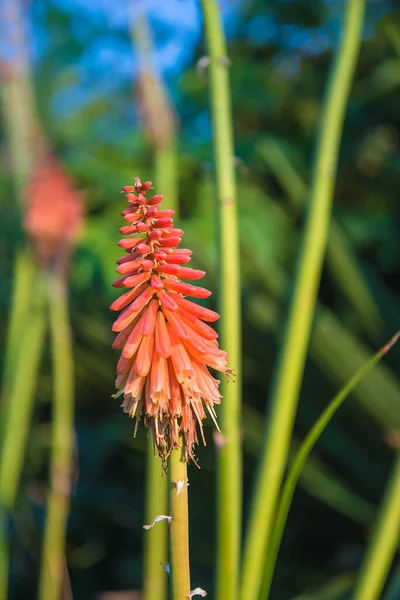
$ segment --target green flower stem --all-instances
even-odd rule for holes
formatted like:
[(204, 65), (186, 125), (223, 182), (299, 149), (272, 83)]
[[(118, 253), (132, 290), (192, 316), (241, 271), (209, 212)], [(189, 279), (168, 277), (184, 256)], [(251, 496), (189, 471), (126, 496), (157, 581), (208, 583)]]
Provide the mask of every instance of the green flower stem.
[(392, 562), (398, 548), (400, 536), (400, 452), (397, 456), (389, 484), (386, 491), (382, 506), (369, 548), (364, 559), (361, 569), (353, 598), (355, 600), (380, 600), (381, 596)]
[(261, 583), (265, 556), (270, 552), (271, 535), (284, 471), (286, 466), (291, 437), (304, 368), (328, 233), (335, 180), (336, 166), (345, 110), (360, 46), (365, 0), (349, 0), (346, 4), (342, 40), (334, 64), (327, 91), (316, 155), (307, 220), (287, 326), (273, 390), (271, 404), (272, 410), (268, 420), (268, 433), (262, 455), (244, 551), (243, 572), (241, 586), (241, 600), (257, 600)]
[(8, 512), (13, 508), (21, 475), (32, 412), (37, 378), (44, 341), (46, 319), (45, 308), (45, 298), (43, 277), (38, 277), (32, 284), (30, 291), (31, 304), (23, 335), (19, 341), (18, 352), (15, 357), (15, 363), (12, 381), (10, 381), (4, 423), (2, 430), (2, 441), (0, 459), (0, 600), (7, 600), (8, 565), (9, 561), (8, 553), (7, 528)]
[[(327, 406), (303, 441), (296, 454), (285, 481), (282, 491), (276, 516), (275, 525), (272, 533), (270, 547), (264, 571), (260, 597), (264, 600), (268, 599), (278, 553), (292, 500), (297, 483), (302, 472), (306, 461), (313, 448), (334, 415), (344, 401), (360, 381), (364, 379), (398, 339), (398, 333), (387, 345), (376, 353), (352, 378), (340, 391)], [(400, 510), (397, 508), (397, 518), (400, 525)], [(367, 596), (360, 596), (358, 600), (366, 600)], [(400, 478), (399, 476), (398, 490), (400, 494)]]
[(46, 317), (45, 292), (45, 283), (42, 275), (34, 281), (30, 291), (31, 305), (30, 303), (29, 317), (25, 325), (24, 335), (20, 341), (19, 351), (15, 367), (15, 371), (9, 397), (9, 407), (6, 418), (4, 435), (0, 460), (0, 501), (7, 509), (11, 509), (14, 504), (22, 468), (32, 410), (37, 377), (44, 340)]
[(171, 488), (170, 501), (170, 513), (172, 520), (170, 527), (171, 559), (171, 574), (172, 600), (186, 600), (190, 593), (189, 537), (188, 504), (187, 463), (182, 460), (182, 453), (181, 449), (176, 449), (172, 451), (169, 461), (169, 471)]
[(241, 328), (240, 295), (239, 242), (237, 218), (233, 138), (227, 52), (218, 6), (216, 0), (202, 0), (208, 54), (210, 59), (209, 71), (210, 79), (210, 96), (214, 136), (214, 152), (216, 167), (216, 178), (219, 207), (220, 265), (220, 281), (221, 345), (228, 353), (230, 366), (237, 369), (238, 375), (235, 384), (222, 382), (222, 393), (224, 398), (220, 411), (220, 423), (226, 444), (218, 452), (217, 494), (218, 524), (216, 596), (219, 600), (234, 600), (238, 597), (240, 556), (242, 507), (242, 459), (240, 430), (241, 408)]
[(14, 270), (13, 289), (9, 322), (7, 334), (7, 340), (4, 361), (4, 368), (2, 382), (2, 397), (1, 410), (3, 414), (7, 408), (9, 395), (13, 377), (15, 373), (15, 367), (20, 349), (21, 339), (29, 313), (29, 308), (32, 283), (35, 271), (34, 265), (31, 257), (26, 250), (20, 249), (17, 253)]
[(39, 589), (39, 600), (58, 600), (61, 596), (61, 591), (63, 587), (67, 522), (70, 502), (70, 495), (73, 464), (73, 429), (74, 407), (74, 382), (71, 334), (69, 322), (67, 293), (66, 284), (62, 277), (56, 274), (51, 277), (49, 284), (50, 323), (53, 359), (54, 381), (54, 395), (51, 466), (51, 484), (48, 502), (42, 557), (42, 568)]
[[(167, 563), (168, 551), (167, 528), (162, 526), (155, 526), (144, 534), (144, 562), (143, 585), (143, 595), (145, 600), (165, 600), (167, 596), (167, 575), (161, 564)], [(154, 455), (154, 443), (151, 435), (149, 435), (147, 448), (146, 489), (145, 522), (150, 523), (155, 516), (167, 513), (168, 499), (168, 478), (163, 472), (160, 458)]]

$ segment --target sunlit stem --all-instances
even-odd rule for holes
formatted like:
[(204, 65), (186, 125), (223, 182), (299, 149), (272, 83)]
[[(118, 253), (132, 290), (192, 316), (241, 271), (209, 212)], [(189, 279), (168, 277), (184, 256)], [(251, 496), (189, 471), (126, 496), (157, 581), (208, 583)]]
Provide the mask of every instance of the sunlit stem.
[(209, 62), (210, 99), (213, 129), (214, 151), (219, 217), (220, 281), (221, 346), (228, 352), (230, 366), (236, 369), (238, 375), (235, 383), (222, 382), (221, 389), (224, 397), (219, 414), (224, 443), (218, 452), (217, 487), (217, 554), (216, 599), (221, 600), (235, 600), (238, 596), (239, 586), (242, 498), (242, 458), (240, 429), (241, 413), (241, 340), (239, 235), (238, 230), (236, 198), (236, 185), (229, 77), (229, 63), (218, 3), (214, 0), (202, 0), (202, 4)]
[(271, 551), (271, 538), (282, 481), (287, 462), (294, 422), (308, 348), (329, 229), (336, 174), (336, 170), (345, 112), (360, 46), (365, 4), (365, 0), (349, 0), (345, 5), (342, 39), (334, 61), (323, 108), (312, 181), (302, 248), (300, 252), (292, 300), (272, 392), (265, 439), (245, 543), (241, 587), (241, 600), (258, 600), (264, 569), (264, 561)]
[(172, 600), (186, 600), (190, 593), (190, 576), (189, 553), (188, 493), (187, 470), (187, 463), (182, 460), (182, 452), (179, 448), (172, 451), (169, 461), (170, 491), (170, 513), (172, 520), (170, 527), (171, 563), (171, 578)]
[(70, 501), (71, 482), (73, 467), (73, 429), (74, 407), (74, 381), (71, 332), (69, 322), (67, 292), (66, 285), (62, 277), (56, 274), (51, 276), (49, 283), (49, 297), (51, 340), (53, 359), (54, 383), (54, 398), (52, 432), (51, 477), (43, 548), (39, 594), (40, 600), (60, 600), (65, 574), (65, 556), (67, 523)]

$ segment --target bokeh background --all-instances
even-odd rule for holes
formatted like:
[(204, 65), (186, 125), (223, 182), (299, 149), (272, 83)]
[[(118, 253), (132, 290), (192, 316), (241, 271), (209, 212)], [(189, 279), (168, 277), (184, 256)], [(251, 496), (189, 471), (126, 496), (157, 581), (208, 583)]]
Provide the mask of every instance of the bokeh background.
[[(124, 598), (141, 598), (146, 435), (142, 429), (134, 439), (132, 424), (112, 397), (117, 355), (111, 348), (113, 314), (107, 309), (117, 294), (113, 287), (123, 200), (119, 190), (138, 174), (142, 180), (153, 179), (157, 193), (163, 193), (163, 182), (154, 178), (155, 154), (173, 139), (180, 218), (176, 225), (185, 229), (185, 246), (194, 249), (193, 266), (207, 270), (206, 286), (214, 291), (209, 307), (218, 303), (215, 193), (207, 73), (200, 4), (195, 0), (99, 0), (36, 0), (22, 2), (19, 15), (14, 0), (3, 0), (0, 18), (0, 63), (3, 92), (19, 81), (21, 56), (28, 56), (28, 78), (35, 97), (22, 103), (22, 116), (34, 106), (37, 126), (83, 199), (86, 216), (69, 271), (69, 288), (76, 382), (76, 461), (67, 553), (75, 599), (106, 598), (105, 592), (125, 590)], [(339, 38), (343, 1), (275, 0), (220, 0), (229, 49), (240, 221), (243, 316), (243, 385), (244, 515), (245, 523), (261, 444), (271, 376), (278, 352), (298, 252), (323, 94), (333, 50)], [(295, 438), (300, 441), (326, 403), (372, 353), (400, 327), (400, 153), (400, 13), (396, 1), (369, 0), (362, 49), (346, 118), (337, 179), (331, 241), (327, 254), (295, 431)], [(360, 563), (400, 438), (400, 349), (395, 347), (338, 412), (309, 460), (297, 491), (279, 559), (273, 591), (276, 600), (345, 598)], [(47, 485), (52, 388), (50, 355), (47, 345), (41, 366), (23, 476), (12, 526), (11, 599), (35, 598)], [(189, 472), (192, 585), (212, 590), (215, 537), (215, 450), (210, 429), (206, 431), (209, 444), (198, 452), (201, 471), (192, 465)], [(5, 103), (0, 124), (0, 277), (0, 344), (5, 347), (16, 251), (25, 238), (11, 164), (9, 131), (19, 114)], [(389, 599), (400, 598), (400, 584), (394, 576)], [(30, 139), (30, 153), (42, 142)]]

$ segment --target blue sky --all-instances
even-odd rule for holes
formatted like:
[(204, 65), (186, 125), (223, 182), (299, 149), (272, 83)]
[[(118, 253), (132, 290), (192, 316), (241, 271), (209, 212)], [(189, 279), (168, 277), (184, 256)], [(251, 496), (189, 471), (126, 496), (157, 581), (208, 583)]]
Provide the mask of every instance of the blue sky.
[[(170, 81), (176, 81), (183, 68), (194, 63), (194, 53), (199, 44), (202, 33), (202, 24), (200, 0), (101, 0), (35, 0), (31, 3), (21, 0), (21, 5), (31, 9), (25, 21), (25, 38), (29, 43), (33, 61), (38, 62), (44, 54), (54, 33), (46, 29), (46, 12), (53, 6), (67, 16), (68, 30), (62, 32), (66, 45), (70, 36), (81, 43), (83, 50), (76, 63), (62, 63), (59, 70), (75, 79), (68, 93), (68, 98), (63, 98), (65, 105), (76, 106), (98, 95), (106, 94), (116, 86), (132, 81), (138, 71), (140, 65), (129, 36), (129, 25), (146, 13), (154, 38), (154, 49), (152, 57), (152, 68)], [(269, 2), (265, 2), (265, 10), (248, 22), (245, 34), (250, 37), (255, 45), (273, 41), (282, 46), (282, 52), (294, 66), (299, 57), (298, 48), (304, 55), (322, 52), (336, 42), (342, 13), (342, 2), (332, 2), (329, 8), (329, 1), (320, 3), (327, 6), (325, 25), (316, 29), (302, 27), (296, 23), (277, 23)], [(10, 16), (17, 0), (0, 0), (0, 58), (9, 58), (15, 55), (13, 40), (15, 32)], [(238, 27), (243, 6), (252, 0), (219, 0), (227, 36), (234, 35)], [(369, 15), (378, 18), (386, 6), (386, 1), (370, 0), (369, 5)], [(63, 40), (56, 40), (61, 50)], [(283, 2), (287, 0), (274, 0), (274, 4)], [(54, 36), (50, 42), (54, 48)]]

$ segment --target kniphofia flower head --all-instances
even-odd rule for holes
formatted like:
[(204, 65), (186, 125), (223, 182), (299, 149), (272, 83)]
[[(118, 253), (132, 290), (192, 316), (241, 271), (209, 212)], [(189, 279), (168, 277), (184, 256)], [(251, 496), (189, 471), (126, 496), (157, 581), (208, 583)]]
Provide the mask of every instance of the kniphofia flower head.
[(214, 405), (220, 403), (219, 381), (212, 376), (208, 367), (227, 374), (227, 353), (218, 348), (217, 332), (207, 323), (217, 321), (219, 314), (190, 300), (185, 297), (206, 298), (212, 293), (204, 288), (183, 281), (197, 281), (206, 273), (186, 266), (191, 260), (192, 251), (179, 247), (183, 231), (174, 227), (172, 218), (175, 211), (161, 209), (162, 194), (146, 198), (152, 184), (148, 181), (143, 183), (136, 177), (134, 185), (122, 188), (129, 206), (121, 213), (127, 223), (119, 231), (126, 236), (118, 245), (126, 250), (126, 255), (119, 259), (117, 271), (121, 276), (113, 285), (126, 291), (111, 306), (112, 310), (123, 310), (112, 327), (117, 336), (112, 347), (123, 350), (117, 366), (117, 396), (123, 395), (123, 409), (132, 417), (140, 418), (143, 413), (145, 425), (151, 430), (158, 454), (164, 460), (174, 448), (183, 446), (186, 460), (193, 458), (198, 430), (204, 442), (202, 422), (208, 412), (217, 427)]
[(55, 155), (47, 154), (36, 165), (25, 191), (25, 197), (26, 209), (24, 213), (24, 225), (32, 240), (37, 260), (42, 265), (48, 266), (53, 265), (60, 269), (65, 269), (72, 249), (78, 239), (84, 215), (84, 207), (82, 198), (60, 162)]

